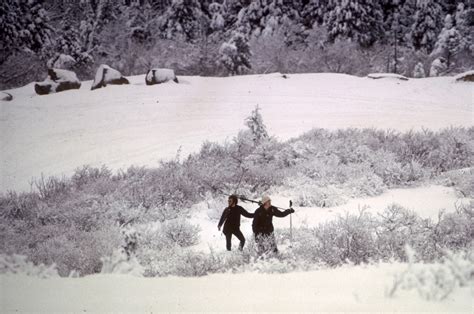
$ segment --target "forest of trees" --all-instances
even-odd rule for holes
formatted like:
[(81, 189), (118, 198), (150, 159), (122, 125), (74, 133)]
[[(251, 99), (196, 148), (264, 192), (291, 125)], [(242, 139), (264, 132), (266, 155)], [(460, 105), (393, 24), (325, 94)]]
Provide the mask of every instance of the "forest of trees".
[(474, 46), (472, 40), (474, 21), (474, 9), (468, 1), (452, 0), (263, 0), (126, 0), (122, 1), (102, 0), (2, 0), (0, 4), (0, 88), (13, 87), (44, 78), (47, 66), (73, 69), (81, 79), (91, 79), (98, 64), (105, 63), (119, 70), (125, 75), (143, 74), (151, 67), (171, 67), (180, 75), (207, 75), (216, 76), (276, 72), (294, 73), (315, 72), (333, 72), (363, 75), (372, 72), (391, 72), (413, 77), (448, 75), (472, 69)]

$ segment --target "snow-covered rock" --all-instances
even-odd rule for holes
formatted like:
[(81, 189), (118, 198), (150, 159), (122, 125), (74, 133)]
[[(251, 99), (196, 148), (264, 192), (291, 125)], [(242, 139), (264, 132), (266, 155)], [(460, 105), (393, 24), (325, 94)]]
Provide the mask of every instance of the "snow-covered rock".
[(5, 101), (9, 101), (13, 100), (13, 96), (9, 93), (5, 92), (0, 92), (0, 100)]
[(474, 70), (471, 70), (460, 74), (456, 76), (455, 77), (455, 81), (458, 82), (462, 81), (469, 82), (474, 82)]
[(108, 84), (115, 85), (129, 84), (129, 81), (118, 71), (103, 63), (98, 69), (95, 76), (94, 80), (92, 84), (91, 90), (93, 90), (104, 87)]
[(395, 79), (407, 81), (408, 79), (408, 78), (402, 75), (391, 73), (370, 73), (372, 74), (368, 74), (367, 77), (373, 79)]
[(48, 77), (42, 82), (36, 83), (34, 87), (37, 94), (42, 95), (59, 92), (72, 89), (80, 89), (81, 83), (74, 72), (62, 69), (57, 69), (53, 68), (48, 70)]
[(154, 68), (152, 69), (151, 69), (147, 72), (145, 80), (147, 85), (153, 85), (162, 83), (167, 82), (172, 80), (177, 83), (179, 82), (175, 74), (174, 70), (170, 69), (160, 68)]

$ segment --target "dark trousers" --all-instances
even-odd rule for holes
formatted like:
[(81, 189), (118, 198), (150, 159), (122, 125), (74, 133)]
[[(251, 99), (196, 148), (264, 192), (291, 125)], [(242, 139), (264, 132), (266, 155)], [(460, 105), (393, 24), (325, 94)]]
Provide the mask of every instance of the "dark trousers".
[(232, 235), (234, 235), (238, 238), (240, 242), (239, 246), (239, 250), (242, 250), (245, 244), (245, 239), (242, 233), (239, 229), (235, 230), (228, 231), (225, 233), (226, 239), (226, 247), (228, 251), (231, 251), (231, 243)]
[(257, 247), (257, 253), (259, 256), (274, 253), (278, 253), (278, 250), (275, 237), (273, 232), (269, 233), (255, 233), (255, 240)]

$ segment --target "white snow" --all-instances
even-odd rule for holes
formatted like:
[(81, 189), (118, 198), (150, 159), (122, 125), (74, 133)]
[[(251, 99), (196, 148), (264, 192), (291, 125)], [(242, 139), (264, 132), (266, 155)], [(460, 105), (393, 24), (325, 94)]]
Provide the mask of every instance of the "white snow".
[(332, 269), (284, 274), (262, 274), (254, 273), (232, 274), (218, 274), (196, 278), (167, 277), (163, 278), (140, 278), (124, 275), (95, 275), (82, 278), (61, 278), (41, 279), (29, 277), (0, 275), (2, 312), (98, 312), (161, 312), (198, 311), (227, 312), (231, 311), (246, 312), (413, 312), (455, 312), (472, 313), (472, 294), (469, 287), (457, 288), (444, 302), (426, 301), (420, 298), (416, 291), (402, 291), (391, 298), (385, 297), (385, 292), (392, 282), (393, 274), (407, 268), (402, 264), (382, 264), (367, 266), (348, 266)]
[(53, 70), (58, 78), (57, 82), (75, 82), (79, 83), (80, 82), (76, 75), (77, 74), (72, 71), (61, 69), (55, 69), (57, 68), (53, 69)]
[(155, 166), (160, 158), (173, 158), (180, 147), (183, 155), (198, 150), (204, 140), (217, 141), (231, 140), (244, 126), (243, 121), (258, 104), (269, 132), (281, 139), (288, 139), (316, 127), (332, 129), (351, 127), (372, 127), (401, 130), (426, 128), (435, 129), (452, 126), (473, 126), (472, 87), (467, 84), (453, 84), (452, 78), (442, 77), (406, 81), (384, 80), (373, 80), (338, 74), (294, 74), (288, 79), (282, 79), (280, 74), (267, 74), (224, 78), (182, 77), (183, 84), (164, 84), (146, 87), (143, 75), (130, 78), (131, 85), (112, 86), (90, 92), (91, 81), (83, 83), (80, 89), (55, 94), (39, 96), (35, 94), (32, 84), (8, 91), (15, 97), (11, 102), (0, 102), (1, 151), (0, 166), (1, 177), (0, 190), (29, 190), (31, 177), (58, 175), (70, 175), (75, 168), (85, 164), (96, 166), (104, 164), (114, 169), (125, 168), (133, 164)]
[(391, 73), (370, 73), (372, 74), (368, 74), (367, 77), (373, 79), (383, 79), (385, 78), (403, 80), (408, 80), (408, 78), (402, 75)]

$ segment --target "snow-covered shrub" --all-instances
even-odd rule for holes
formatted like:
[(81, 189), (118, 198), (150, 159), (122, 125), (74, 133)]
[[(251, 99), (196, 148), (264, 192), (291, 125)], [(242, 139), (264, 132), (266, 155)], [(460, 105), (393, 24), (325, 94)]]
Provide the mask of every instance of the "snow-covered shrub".
[(474, 245), (474, 202), (472, 202), (468, 205), (459, 205), (454, 213), (441, 214), (438, 223), (433, 228), (432, 236), (437, 246), (438, 250), (447, 249), (458, 251), (464, 249), (468, 249)]
[(100, 258), (102, 262), (102, 267), (100, 272), (103, 274), (126, 274), (136, 276), (143, 276), (145, 271), (143, 266), (139, 263), (137, 259), (134, 255), (130, 256), (122, 249), (118, 249), (113, 252), (110, 256)]
[(424, 69), (424, 65), (420, 62), (418, 62), (415, 66), (413, 72), (413, 77), (416, 78), (422, 78), (426, 77), (425, 71)]
[(38, 264), (41, 263), (47, 264), (56, 263), (58, 271), (61, 276), (65, 276), (73, 271), (77, 271), (80, 275), (84, 275), (96, 273), (101, 270), (101, 258), (113, 253), (111, 252), (119, 246), (120, 238), (119, 233), (114, 226), (104, 228), (100, 230), (87, 232), (71, 228), (62, 228), (51, 225), (35, 229), (35, 235), (38, 240), (33, 245), (28, 254), (33, 262)]
[(409, 262), (406, 270), (395, 275), (392, 285), (387, 290), (387, 296), (392, 297), (400, 290), (416, 290), (421, 297), (427, 300), (432, 300), (441, 301), (445, 299), (459, 286), (466, 286), (470, 283), (474, 283), (474, 257), (472, 252), (464, 252), (454, 253), (447, 251), (440, 262), (429, 264), (415, 263), (415, 253), (409, 246), (406, 249)]
[(345, 191), (333, 185), (320, 186), (320, 184), (304, 176), (299, 176), (287, 179), (283, 186), (289, 190), (285, 193), (291, 194), (296, 206), (309, 207), (315, 206), (320, 207), (328, 207), (337, 206), (345, 203), (347, 199), (345, 195)]
[(86, 185), (93, 183), (102, 178), (107, 180), (111, 178), (112, 173), (104, 164), (101, 168), (85, 165), (80, 168), (77, 168), (71, 178), (72, 183), (76, 188), (80, 188)]
[(0, 274), (18, 274), (30, 276), (35, 277), (44, 278), (59, 277), (58, 272), (54, 263), (48, 266), (43, 264), (35, 264), (28, 260), (27, 256), (15, 254), (12, 255), (0, 254)]
[(377, 224), (377, 247), (381, 258), (386, 259), (395, 258), (399, 260), (405, 261), (406, 256), (404, 247), (408, 244), (416, 249), (424, 259), (431, 260), (434, 258), (433, 243), (430, 239), (431, 234), (430, 229), (433, 226), (429, 220), (423, 220), (414, 212), (406, 209), (396, 204), (392, 204), (386, 208), (379, 216), (379, 221)]
[(445, 58), (441, 57), (437, 58), (432, 62), (429, 73), (430, 77), (435, 77), (440, 76), (446, 73), (447, 69), (447, 63)]
[(186, 220), (182, 218), (171, 220), (163, 223), (162, 231), (166, 238), (172, 242), (182, 247), (186, 247), (194, 245), (199, 242), (199, 233), (200, 229), (199, 226), (193, 225)]

